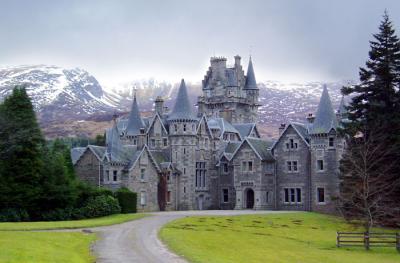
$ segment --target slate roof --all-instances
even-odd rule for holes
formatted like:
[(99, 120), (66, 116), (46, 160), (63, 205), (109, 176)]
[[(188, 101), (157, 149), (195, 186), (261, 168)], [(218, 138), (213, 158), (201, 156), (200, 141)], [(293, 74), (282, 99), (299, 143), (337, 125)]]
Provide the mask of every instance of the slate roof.
[(336, 129), (338, 125), (336, 115), (333, 109), (329, 94), (326, 85), (324, 85), (324, 86), (321, 98), (318, 107), (315, 119), (312, 126), (310, 130), (310, 134), (329, 133), (329, 132), (332, 128)]
[(256, 152), (262, 160), (269, 161), (273, 161), (275, 160), (271, 152), (271, 148), (273, 144), (273, 142), (272, 141), (268, 141), (256, 138), (251, 138), (249, 137), (245, 139)]
[(240, 134), (242, 138), (244, 138), (250, 135), (251, 132), (256, 125), (255, 123), (242, 123), (238, 124), (233, 124), (233, 126)]
[(175, 105), (172, 112), (169, 116), (168, 119), (169, 121), (174, 120), (197, 120), (197, 118), (193, 111), (193, 108), (188, 96), (187, 89), (183, 78), (181, 82), (176, 100)]
[(80, 158), (85, 151), (86, 149), (86, 147), (74, 147), (76, 148), (72, 148), (70, 152), (73, 165), (74, 164), (80, 159)]
[(243, 143), (241, 142), (222, 142), (220, 148), (219, 147), (219, 151), (218, 155), (220, 160), (222, 156), (224, 156), (229, 160), (231, 160), (233, 156), (233, 155), (240, 146)]
[(140, 115), (139, 107), (138, 106), (137, 102), (136, 95), (135, 95), (133, 100), (131, 110), (128, 119), (125, 133), (127, 134), (125, 135), (136, 135), (140, 134), (140, 130), (141, 128), (145, 128), (145, 125)]
[(223, 118), (209, 118), (207, 122), (209, 128), (212, 129), (218, 129), (222, 132), (221, 133), (220, 137), (222, 137), (225, 131), (226, 132), (235, 133), (240, 135), (240, 132), (231, 124)]
[(244, 89), (258, 89), (255, 76), (252, 61), (250, 56), (246, 78), (245, 86)]
[(106, 134), (106, 152), (107, 158), (111, 161), (121, 161), (125, 159), (124, 156), (122, 143), (120, 139), (120, 133), (118, 129), (116, 121), (114, 119), (114, 123), (112, 128), (111, 129), (107, 129)]

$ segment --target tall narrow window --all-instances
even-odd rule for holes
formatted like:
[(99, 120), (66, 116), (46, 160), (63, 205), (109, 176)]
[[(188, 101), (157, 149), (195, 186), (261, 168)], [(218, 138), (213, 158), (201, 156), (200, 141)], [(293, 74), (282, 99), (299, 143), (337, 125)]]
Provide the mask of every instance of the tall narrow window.
[(227, 163), (223, 163), (223, 171), (224, 173), (228, 173), (228, 164)]
[(109, 182), (110, 180), (110, 175), (109, 170), (106, 170), (106, 181)]
[(292, 162), (293, 166), (293, 171), (298, 171), (297, 161), (294, 161)]
[(146, 204), (146, 192), (142, 191), (140, 194), (140, 204), (143, 206), (147, 205)]
[(284, 202), (287, 203), (289, 202), (289, 190), (290, 189), (286, 188), (284, 190)]
[(334, 138), (333, 137), (329, 137), (329, 147), (334, 147)]
[(145, 170), (143, 167), (140, 171), (140, 180), (143, 181), (145, 180)]
[(183, 131), (186, 132), (186, 124), (183, 124)]
[(317, 160), (317, 168), (319, 171), (323, 171), (324, 169), (324, 164), (323, 160)]
[(266, 203), (269, 203), (270, 201), (270, 195), (269, 197), (270, 193), (268, 190), (266, 193)]
[(325, 201), (325, 193), (324, 188), (319, 188), (321, 187), (317, 188), (317, 199), (318, 203), (324, 203)]
[(175, 132), (178, 132), (178, 125), (176, 124), (174, 124), (174, 128)]
[(223, 202), (226, 203), (229, 201), (229, 190), (227, 189), (223, 189)]
[(164, 147), (168, 146), (168, 140), (169, 139), (165, 138), (163, 140), (163, 145)]
[(297, 203), (301, 203), (302, 198), (301, 197), (301, 188), (296, 188), (296, 201)]
[(287, 161), (287, 169), (290, 173), (292, 170), (292, 162), (291, 161)]
[(248, 163), (248, 171), (251, 171), (249, 172), (253, 171), (253, 163), (254, 162), (250, 161)]
[(206, 171), (205, 166), (206, 168), (205, 162), (196, 162), (196, 182), (195, 186), (197, 187), (204, 188), (206, 185)]
[(290, 188), (290, 201), (291, 203), (295, 203), (296, 199), (294, 198), (296, 197), (295, 194), (295, 189), (294, 188)]
[(170, 203), (171, 201), (171, 191), (168, 191), (167, 194), (167, 199), (166, 197), (167, 201), (166, 199), (167, 203)]
[(118, 176), (117, 175), (118, 171), (116, 170), (114, 170), (113, 173), (113, 180), (114, 182), (118, 181)]

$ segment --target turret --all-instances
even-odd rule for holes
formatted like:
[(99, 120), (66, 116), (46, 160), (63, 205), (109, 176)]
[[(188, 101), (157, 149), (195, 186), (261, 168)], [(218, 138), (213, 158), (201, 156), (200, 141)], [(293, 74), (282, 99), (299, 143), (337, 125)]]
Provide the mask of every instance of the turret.
[(336, 129), (338, 125), (336, 115), (333, 109), (330, 97), (326, 85), (324, 85), (323, 90), (321, 97), (316, 114), (315, 118), (312, 125), (310, 133), (313, 134), (318, 134), (329, 133), (331, 129)]
[(197, 118), (194, 113), (192, 105), (189, 99), (187, 89), (184, 80), (182, 79), (178, 92), (175, 104), (172, 113), (168, 116), (169, 132), (169, 139), (172, 157), (171, 160), (174, 165), (181, 173), (181, 178), (182, 184), (179, 185), (179, 195), (180, 199), (178, 202), (178, 209), (193, 209), (193, 204), (194, 202), (192, 193), (194, 192), (194, 184), (195, 166), (196, 162), (195, 157), (197, 134), (196, 128), (197, 122)]
[(139, 147), (137, 148), (142, 148), (146, 142), (146, 128), (144, 123), (140, 115), (139, 107), (137, 102), (136, 93), (135, 93), (131, 109), (128, 120), (127, 126), (124, 132), (124, 136), (129, 142), (129, 144), (137, 145)]

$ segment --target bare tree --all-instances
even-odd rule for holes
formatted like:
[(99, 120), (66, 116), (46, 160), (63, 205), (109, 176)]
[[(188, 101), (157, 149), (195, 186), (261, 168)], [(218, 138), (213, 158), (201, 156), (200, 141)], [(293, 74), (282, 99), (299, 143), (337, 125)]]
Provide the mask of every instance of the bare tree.
[(340, 185), (339, 208), (344, 217), (349, 220), (356, 220), (365, 227), (365, 231), (369, 232), (372, 227), (378, 224), (385, 224), (386, 221), (397, 217), (399, 213), (398, 206), (394, 205), (391, 199), (395, 190), (400, 183), (400, 178), (394, 170), (396, 160), (393, 160), (394, 147), (388, 144), (387, 136), (384, 131), (362, 132), (358, 132), (356, 136), (347, 139), (347, 148), (342, 159), (340, 169), (341, 173), (340, 177), (341, 181)]

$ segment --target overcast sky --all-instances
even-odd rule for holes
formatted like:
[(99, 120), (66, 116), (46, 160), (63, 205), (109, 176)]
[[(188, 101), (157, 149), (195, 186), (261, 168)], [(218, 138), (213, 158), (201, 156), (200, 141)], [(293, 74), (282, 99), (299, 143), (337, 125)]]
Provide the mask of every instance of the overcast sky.
[(284, 81), (330, 81), (354, 79), (358, 77), (358, 67), (365, 64), (372, 34), (376, 32), (386, 7), (399, 35), (400, 29), (400, 0), (307, 0), (253, 1), (249, 0), (225, 1), (211, 0), (185, 1), (153, 0), (141, 1), (127, 0), (81, 1), (43, 0), (0, 0), (0, 66), (10, 66), (24, 64), (49, 64), (67, 67), (80, 67), (86, 69), (104, 84), (148, 77), (176, 81), (183, 77), (190, 81), (200, 82), (209, 64), (210, 55), (226, 56), (229, 64), (233, 62), (233, 55), (241, 54), (246, 69), (250, 52), (253, 59), (256, 76), (259, 81), (270, 79)]

